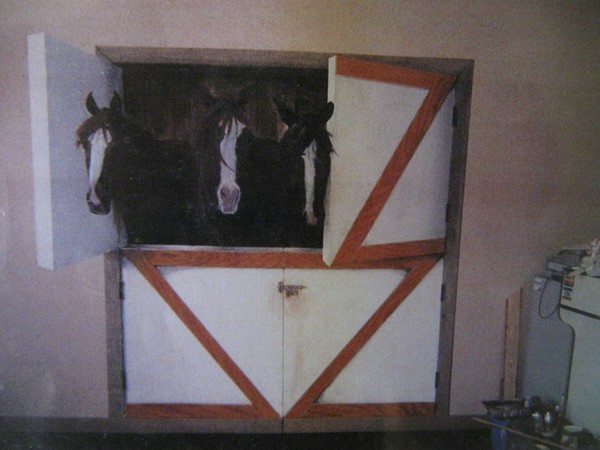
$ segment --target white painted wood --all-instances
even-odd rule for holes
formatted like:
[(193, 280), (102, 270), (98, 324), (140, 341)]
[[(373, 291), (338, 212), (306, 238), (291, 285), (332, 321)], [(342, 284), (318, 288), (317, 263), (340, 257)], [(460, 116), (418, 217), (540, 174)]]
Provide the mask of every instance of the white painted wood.
[(362, 326), (400, 283), (406, 272), (399, 270), (307, 270), (285, 269), (285, 284), (307, 286), (296, 296), (288, 297), (284, 301), (284, 413), (286, 413)]
[(383, 325), (372, 338), (324, 392), (318, 401), (324, 403), (375, 403), (398, 402), (435, 402), (435, 376), (437, 368), (437, 359), (439, 335), (441, 283), (444, 263), (440, 261)]
[(451, 147), (452, 143), (452, 117), (454, 102), (454, 91), (451, 91), (420, 144), (411, 160), (365, 240), (364, 244), (369, 245), (441, 238), (445, 236), (446, 221), (445, 221), (448, 198)]
[[(125, 368), (127, 376), (127, 403), (139, 403), (249, 404), (249, 401), (131, 263), (123, 259), (123, 276), (125, 284), (125, 298), (123, 307), (124, 347)], [(281, 295), (276, 288), (283, 275), (281, 269), (226, 269), (181, 267), (160, 269), (166, 279), (203, 324), (276, 410), (281, 412), (282, 360), (282, 310)]]
[(426, 95), (426, 90), (394, 84), (359, 79), (335, 74), (335, 56), (329, 62), (328, 100), (335, 103), (335, 113), (328, 123), (328, 128), (332, 135), (332, 142), (336, 152), (332, 157), (331, 171), (326, 202), (327, 211), (324, 234), (323, 256), (326, 263), (331, 264), (346, 235), (388, 162)]
[[(561, 308), (560, 313), (560, 318), (574, 328), (574, 341), (569, 382), (567, 404), (567, 417), (571, 422), (584, 427), (600, 439), (600, 352), (598, 344), (600, 340), (600, 319), (587, 316)], [(563, 298), (561, 304), (600, 317), (600, 279), (584, 276), (576, 276), (570, 300)]]
[(120, 69), (103, 60), (44, 34), (40, 33), (28, 36), (28, 58), (34, 183), (37, 257), (39, 266), (51, 269), (56, 269), (105, 252), (119, 246), (112, 216), (95, 216), (89, 212), (85, 198), (88, 182), (83, 153), (75, 145), (75, 132), (80, 123), (88, 116), (84, 103), (88, 93), (92, 90), (99, 105), (107, 105), (114, 91), (121, 91), (121, 73)]

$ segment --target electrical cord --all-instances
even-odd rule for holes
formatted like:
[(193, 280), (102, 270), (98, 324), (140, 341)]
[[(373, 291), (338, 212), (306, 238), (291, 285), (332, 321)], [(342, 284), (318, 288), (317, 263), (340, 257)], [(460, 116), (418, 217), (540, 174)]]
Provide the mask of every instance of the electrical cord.
[[(552, 278), (546, 278), (546, 280), (545, 280), (541, 291), (539, 300), (538, 305), (538, 315), (540, 318), (545, 320), (551, 317), (558, 309), (560, 305), (560, 300), (557, 304), (552, 310), (549, 314), (545, 315), (542, 314), (542, 304), (544, 296), (548, 282), (552, 280)], [(561, 285), (561, 292), (562, 290), (562, 283)]]

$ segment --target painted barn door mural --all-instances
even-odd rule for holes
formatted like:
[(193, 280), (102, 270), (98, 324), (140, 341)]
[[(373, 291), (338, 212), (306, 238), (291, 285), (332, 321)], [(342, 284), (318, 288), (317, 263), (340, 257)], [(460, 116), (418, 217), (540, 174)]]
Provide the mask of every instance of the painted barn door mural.
[[(335, 113), (329, 124), (335, 150), (328, 192), (323, 250), (138, 247), (122, 249), (124, 392), (126, 417), (176, 417), (272, 419), (318, 417), (368, 417), (434, 415), (439, 334), (452, 130), (453, 80), (450, 76), (339, 56), (330, 60), (329, 97), (335, 104)], [(120, 90), (119, 69), (100, 61), (97, 78), (87, 71), (95, 58), (43, 35), (33, 35), (29, 41), (36, 205), (40, 265), (56, 268), (117, 246), (116, 235), (106, 235), (104, 243), (90, 251), (72, 247), (70, 256), (46, 256), (58, 251), (58, 239), (45, 231), (58, 232), (81, 228), (87, 238), (105, 235), (88, 222), (112, 220), (88, 214), (85, 202), (86, 182), (82, 157), (73, 144), (75, 127), (86, 117), (82, 99), (92, 90), (99, 104), (108, 104), (112, 90)], [(67, 72), (75, 72), (76, 53), (82, 53), (83, 67), (77, 75), (64, 74), (67, 84), (60, 88), (53, 83), (63, 75), (51, 70), (44, 76), (36, 67), (39, 63), (48, 67), (64, 46), (69, 62)], [(65, 196), (86, 214), (51, 208), (63, 204)], [(64, 190), (52, 190), (61, 186), (67, 176), (77, 180)], [(75, 115), (72, 119), (55, 119), (67, 110)], [(72, 166), (57, 165), (55, 158), (67, 158)], [(69, 222), (57, 225), (48, 219)], [(54, 133), (62, 135), (55, 143)]]

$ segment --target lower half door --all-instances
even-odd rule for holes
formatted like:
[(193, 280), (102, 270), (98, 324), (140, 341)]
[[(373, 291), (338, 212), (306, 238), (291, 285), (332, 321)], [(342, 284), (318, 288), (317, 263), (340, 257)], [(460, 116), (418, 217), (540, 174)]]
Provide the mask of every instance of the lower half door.
[(282, 302), (277, 287), (282, 278), (282, 269), (252, 269), (189, 267), (146, 267), (123, 259), (124, 298), (123, 307), (124, 365), (126, 377), (126, 415), (130, 417), (205, 418), (257, 418), (276, 419), (281, 416), (282, 390)]
[(438, 261), (414, 287), (408, 271), (392, 269), (318, 270), (285, 270), (285, 285), (300, 287), (295, 294), (284, 299), (284, 388), (283, 409), (285, 418), (414, 416), (433, 415), (435, 402), (435, 382), (437, 367), (443, 261)]

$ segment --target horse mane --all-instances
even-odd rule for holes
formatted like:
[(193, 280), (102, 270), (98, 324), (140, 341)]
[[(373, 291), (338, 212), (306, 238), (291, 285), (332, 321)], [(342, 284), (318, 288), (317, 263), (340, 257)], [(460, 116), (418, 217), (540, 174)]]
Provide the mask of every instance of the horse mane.
[(105, 117), (101, 114), (97, 114), (90, 117), (80, 124), (76, 131), (76, 145), (79, 147), (85, 146), (89, 138), (94, 132), (101, 128), (105, 121)]
[[(124, 137), (128, 140), (138, 140), (142, 142), (157, 140), (153, 135), (142, 126), (131, 118), (120, 111), (116, 112), (107, 108), (100, 108), (98, 112), (82, 122), (76, 131), (76, 144), (79, 148), (84, 145), (92, 134), (100, 128), (105, 132), (109, 132), (112, 140), (116, 143)], [(110, 122), (110, 126), (106, 125)]]
[(336, 153), (331, 140), (332, 134), (324, 127), (317, 130), (314, 136), (317, 146), (317, 153), (319, 157), (323, 156), (327, 156), (333, 153)]

